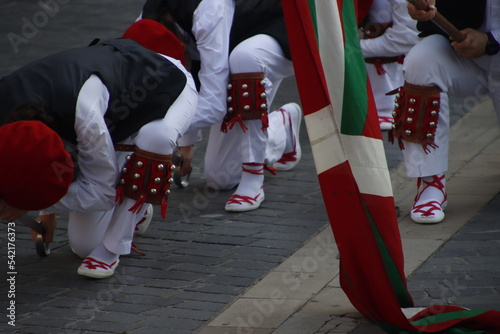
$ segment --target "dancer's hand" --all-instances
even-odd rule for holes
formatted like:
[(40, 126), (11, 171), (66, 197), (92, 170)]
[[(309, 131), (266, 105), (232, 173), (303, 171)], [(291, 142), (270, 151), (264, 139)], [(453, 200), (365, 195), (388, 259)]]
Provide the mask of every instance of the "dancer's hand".
[(435, 17), (437, 10), (435, 6), (435, 0), (427, 0), (428, 5), (428, 9), (426, 10), (420, 10), (416, 8), (416, 7), (409, 2), (408, 2), (407, 6), (408, 8), (408, 12), (412, 19), (419, 21), (427, 21), (431, 20)]
[(485, 49), (488, 39), (487, 34), (476, 30), (467, 28), (461, 31), (465, 36), (465, 39), (461, 42), (453, 41), (451, 44), (459, 55), (466, 58), (477, 58), (485, 54)]
[(13, 221), (25, 215), (28, 211), (15, 208), (8, 204), (4, 201), (0, 199), (0, 220)]
[[(56, 214), (46, 214), (44, 215), (39, 215), (36, 219), (37, 221), (41, 221), (41, 224), (45, 232), (43, 236), (44, 241), (47, 245), (53, 241), (55, 231), (57, 224)], [(36, 241), (37, 234), (38, 233), (30, 229), (33, 240)]]
[(193, 145), (189, 145), (191, 146), (183, 146), (179, 147), (179, 151), (183, 158), (183, 163), (181, 167), (180, 174), (181, 177), (186, 175), (190, 173), (191, 169), (191, 164), (194, 154), (194, 149)]

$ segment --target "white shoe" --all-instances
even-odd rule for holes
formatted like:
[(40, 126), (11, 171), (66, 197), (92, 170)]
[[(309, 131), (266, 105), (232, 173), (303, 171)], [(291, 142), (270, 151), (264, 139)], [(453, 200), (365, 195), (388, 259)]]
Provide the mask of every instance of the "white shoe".
[(378, 117), (380, 128), (383, 131), (387, 131), (392, 129), (393, 123), (393, 117), (387, 116), (378, 116)]
[(445, 191), (445, 186), (443, 182), (445, 179), (444, 173), (439, 176), (434, 175), (432, 181), (426, 181), (421, 178), (418, 179), (417, 188), (420, 188), (421, 183), (424, 183), (425, 185), (421, 192), (417, 194), (411, 212), (411, 218), (415, 223), (424, 224), (434, 224), (443, 221), (445, 217), (444, 210), (447, 204), (447, 195)]
[(264, 199), (264, 192), (262, 188), (261, 191), (255, 197), (243, 196), (237, 194), (233, 194), (227, 202), (225, 206), (225, 211), (230, 212), (242, 212), (254, 210), (260, 206)]
[(148, 204), (148, 206), (146, 210), (142, 219), (136, 224), (134, 232), (134, 236), (139, 236), (145, 233), (149, 226), (151, 222), (153, 214), (153, 208), (152, 204)]
[(420, 205), (413, 205), (411, 212), (411, 218), (415, 223), (424, 224), (435, 224), (440, 222), (444, 220), (445, 216), (444, 211), (444, 207), (445, 209), (447, 203), (445, 202), (441, 204), (437, 201), (431, 201)]
[(98, 279), (110, 277), (114, 274), (116, 267), (118, 266), (119, 260), (117, 260), (111, 264), (108, 264), (102, 261), (96, 259), (92, 257), (86, 257), (76, 272), (80, 275)]
[(264, 198), (263, 184), (264, 178), (264, 171), (265, 165), (262, 163), (242, 163), (242, 175), (237, 188), (233, 195), (230, 197), (225, 206), (225, 210), (229, 212), (243, 212), (258, 209)]
[(294, 148), (292, 151), (284, 153), (280, 159), (274, 163), (272, 167), (278, 170), (285, 171), (293, 169), (297, 165), (301, 158), (301, 147), (299, 137), (302, 118), (302, 110), (300, 106), (296, 103), (289, 103), (281, 107), (279, 111), (288, 113), (289, 120), (289, 124), (293, 141)]

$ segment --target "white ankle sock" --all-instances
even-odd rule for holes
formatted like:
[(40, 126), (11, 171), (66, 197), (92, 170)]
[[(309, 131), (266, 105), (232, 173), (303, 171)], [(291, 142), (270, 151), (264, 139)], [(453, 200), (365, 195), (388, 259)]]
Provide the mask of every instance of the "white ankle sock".
[(292, 122), (290, 113), (285, 109), (281, 107), (278, 111), (282, 113), (283, 119), (283, 123), (286, 134), (286, 143), (284, 151), (284, 153), (289, 153), (294, 151), (295, 149), (295, 136), (293, 135), (293, 131), (291, 122)]
[[(444, 187), (443, 191), (438, 188), (432, 186), (428, 186), (420, 195), (419, 200), (415, 203), (418, 205), (434, 200), (439, 201), (437, 202), (442, 203), (444, 199), (444, 195), (442, 191), (446, 192)], [(428, 177), (423, 177), (422, 180), (419, 191), (425, 187), (427, 183), (433, 183), (433, 175)], [(439, 181), (446, 187), (446, 181), (444, 177)], [(440, 178), (444, 174), (435, 175)]]
[(285, 120), (286, 138), (286, 144), (284, 152), (285, 153), (293, 152), (295, 149), (295, 140), (296, 140), (294, 135), (291, 123), (291, 118), (289, 113), (285, 111), (285, 116), (286, 122)]
[(89, 256), (102, 261), (110, 265), (114, 262), (119, 259), (119, 255), (115, 254), (110, 251), (101, 243), (97, 248), (93, 250)]
[(263, 185), (264, 177), (264, 164), (244, 163), (242, 165), (243, 170), (242, 177), (238, 186), (235, 193), (241, 196), (248, 196), (253, 198), (259, 194)]

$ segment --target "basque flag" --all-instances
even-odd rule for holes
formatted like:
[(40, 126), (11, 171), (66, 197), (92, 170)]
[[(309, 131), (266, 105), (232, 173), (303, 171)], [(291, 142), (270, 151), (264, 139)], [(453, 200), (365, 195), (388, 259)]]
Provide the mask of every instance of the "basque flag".
[(356, 17), (358, 0), (282, 0), (283, 7), (294, 65), (296, 78), (319, 181), (332, 229), (340, 254), (340, 280), (342, 288), (354, 306), (367, 318), (389, 333), (399, 334), (420, 333), (439, 333), (500, 334), (500, 312), (470, 310), (460, 307), (445, 305), (437, 305), (427, 308), (408, 319), (403, 310), (413, 308), (413, 302), (407, 288), (404, 270), (404, 260), (390, 178), (375, 106), (359, 42)]

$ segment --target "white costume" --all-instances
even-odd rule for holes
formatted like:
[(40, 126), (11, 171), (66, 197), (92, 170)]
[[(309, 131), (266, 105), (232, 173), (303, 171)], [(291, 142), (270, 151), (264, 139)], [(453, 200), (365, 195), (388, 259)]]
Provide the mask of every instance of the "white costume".
[[(209, 185), (216, 188), (229, 189), (237, 185), (241, 178), (241, 162), (264, 162), (270, 165), (280, 159), (285, 151), (286, 131), (281, 113), (271, 112), (269, 116), (269, 128), (265, 132), (261, 130), (262, 124), (260, 120), (251, 120), (244, 123), (249, 129), (245, 132), (237, 125), (231, 130), (226, 133), (220, 131), (220, 122), (212, 126), (205, 156), (204, 175)], [(231, 73), (264, 72), (266, 79), (266, 90), (268, 105), (272, 102), (281, 81), (285, 78), (293, 75), (293, 66), (290, 60), (285, 58), (278, 43), (271, 37), (266, 35), (258, 35), (248, 39), (236, 47), (231, 54), (229, 60)], [(228, 178), (220, 178), (221, 172)], [(232, 169), (235, 165), (238, 168)]]
[[(64, 169), (56, 165), (57, 160), (42, 163), (50, 166), (46, 170), (47, 176), (39, 178), (47, 181), (47, 188), (57, 190), (57, 184), (67, 185), (63, 192), (52, 191), (53, 200), (38, 202), (35, 197), (26, 203), (26, 210), (44, 210), (39, 216), (48, 216), (41, 222), (48, 226), (47, 235), (55, 228), (55, 212), (69, 212), (68, 234), (72, 250), (84, 259), (78, 270), (79, 274), (96, 278), (104, 278), (112, 275), (119, 262), (119, 256), (130, 253), (135, 228), (144, 217), (151, 215), (149, 203), (160, 205), (162, 218), (166, 218), (168, 198), (173, 166), (171, 158), (178, 139), (186, 132), (195, 114), (198, 96), (194, 79), (180, 61), (163, 54), (183, 52), (181, 44), (162, 24), (152, 20), (142, 20), (126, 31), (127, 36), (133, 35), (139, 42), (131, 38), (117, 38), (93, 44), (87, 47), (69, 49), (35, 61), (2, 78), (0, 85), (1, 106), (0, 121), (13, 124), (2, 129), (25, 129), (31, 126), (34, 139), (39, 132), (44, 140), (53, 134), (65, 144), (58, 150), (70, 155), (63, 164), (72, 165)], [(36, 147), (21, 151), (24, 146), (20, 141), (18, 154), (29, 156)], [(45, 122), (22, 123), (17, 121), (31, 120), (33, 114)], [(48, 156), (55, 145), (48, 141), (46, 151)], [(136, 32), (152, 35), (144, 40)], [(21, 188), (20, 178), (15, 175), (17, 188)], [(7, 188), (12, 184), (3, 180), (3, 186)], [(21, 207), (14, 197), (10, 201)], [(161, 43), (151, 42), (152, 37)], [(29, 136), (26, 140), (37, 141)], [(68, 176), (66, 181), (60, 175)]]
[[(179, 146), (190, 146), (200, 139), (199, 130), (207, 126), (211, 126), (204, 166), (204, 175), (209, 186), (218, 189), (229, 189), (239, 184), (242, 177), (242, 163), (272, 164), (280, 159), (287, 150), (286, 144), (288, 123), (284, 121), (284, 115), (280, 112), (269, 112), (269, 126), (266, 132), (261, 130), (262, 124), (260, 120), (248, 120), (244, 122), (248, 129), (245, 133), (238, 124), (226, 133), (221, 132), (221, 123), (227, 111), (227, 87), (230, 73), (264, 72), (265, 78), (265, 89), (267, 96), (267, 105), (270, 106), (282, 79), (294, 75), (292, 62), (284, 56), (282, 49), (274, 38), (263, 34), (253, 36), (243, 41), (230, 52), (229, 39), (235, 7), (234, 0), (202, 0), (194, 12), (192, 29), (201, 63), (199, 75), (201, 87), (197, 112), (187, 135), (179, 140)], [(259, 189), (244, 189), (242, 195), (249, 196), (259, 192)]]
[[(437, 126), (432, 126), (435, 132), (431, 137), (435, 145), (426, 152), (421, 144), (405, 140), (403, 153), (407, 176), (418, 178), (417, 185), (419, 189), (411, 214), (413, 221), (420, 223), (438, 223), (444, 219), (443, 210), (447, 204), (446, 183), (445, 173), (448, 168), (448, 156), (450, 128), (450, 114), (449, 95), (467, 97), (471, 97), (478, 103), (482, 98), (489, 95), (493, 101), (497, 117), (500, 122), (500, 53), (491, 56), (485, 55), (472, 59), (463, 57), (457, 54), (446, 37), (437, 34), (426, 37), (413, 48), (407, 56), (403, 67), (405, 83), (409, 87), (416, 87), (421, 90), (434, 87), (438, 90), (432, 98), (438, 98), (439, 112), (437, 116)], [(479, 31), (490, 32), (496, 40), (500, 42), (500, 0), (486, 0), (485, 16)]]
[[(445, 37), (438, 35), (433, 35), (425, 38), (413, 48), (407, 57), (404, 66), (404, 79), (413, 84), (425, 86), (437, 85), (442, 91), (440, 95), (441, 102), (438, 126), (436, 132), (436, 143), (439, 147), (427, 154), (422, 149), (422, 145), (405, 142), (404, 159), (408, 177), (423, 177), (444, 173), (448, 168), (449, 113), (448, 95), (459, 96), (473, 96), (479, 99), (485, 96), (491, 96), (500, 123), (500, 54), (489, 56), (485, 55), (475, 59), (469, 59), (459, 56), (450, 45), (449, 41)], [(491, 31), (497, 41), (500, 41), (500, 0), (487, 0), (486, 14), (481, 31)]]
[[(365, 59), (383, 59), (400, 57), (400, 61), (419, 40), (416, 25), (416, 21), (409, 16), (405, 0), (374, 0), (368, 16), (368, 26), (371, 24), (392, 24), (379, 36), (372, 38), (360, 39), (360, 45)], [(385, 95), (385, 94), (398, 88), (403, 85), (402, 68), (402, 62), (394, 60), (389, 62), (382, 61), (379, 65), (367, 62), (366, 66), (377, 108), (380, 119), (382, 130), (389, 130), (392, 125), (392, 112), (394, 105), (394, 97)], [(380, 66), (382, 70), (376, 68)]]
[[(97, 76), (92, 75), (82, 87), (78, 95), (75, 126), (78, 143), (75, 147), (68, 144), (68, 152), (77, 152), (79, 176), (71, 185), (67, 194), (57, 203), (45, 211), (50, 212), (70, 212), (68, 230), (70, 244), (73, 251), (81, 257), (87, 257), (101, 242), (106, 249), (115, 254), (129, 254), (135, 226), (144, 215), (147, 205), (135, 214), (129, 211), (136, 201), (127, 197), (120, 206), (115, 203), (116, 185), (119, 175), (119, 169), (123, 164), (128, 153), (116, 152), (103, 117), (108, 108), (109, 96), (107, 88)], [(190, 73), (186, 71), (178, 60), (164, 56), (185, 73), (188, 79), (185, 88), (169, 109), (164, 118), (146, 124), (133, 136), (125, 140), (120, 144), (133, 144), (146, 151), (164, 155), (172, 154), (178, 139), (187, 129), (195, 113), (197, 98), (196, 88)]]
[[(132, 214), (127, 210), (136, 202), (128, 197), (120, 207), (115, 204), (115, 185), (119, 176), (119, 166), (123, 165), (126, 153), (116, 153), (103, 117), (108, 107), (109, 94), (106, 87), (97, 76), (92, 75), (85, 83), (79, 93), (76, 111), (77, 116), (75, 126), (78, 136), (78, 144), (76, 148), (78, 155), (78, 167), (81, 176), (72, 183), (68, 192), (62, 199), (46, 211), (53, 212), (70, 212), (69, 221), (69, 239), (73, 252), (84, 258), (102, 241), (108, 250), (116, 254), (129, 254), (134, 227), (144, 214), (145, 206), (140, 214)], [(144, 150), (165, 155), (172, 154), (177, 140), (186, 130), (194, 114), (196, 103), (196, 91), (192, 78), (179, 97), (169, 110), (164, 119), (148, 123), (134, 136), (123, 143), (132, 143)], [(189, 73), (180, 65), (181, 69), (190, 77)], [(177, 60), (169, 59), (173, 62), (180, 64)]]

